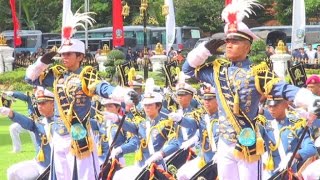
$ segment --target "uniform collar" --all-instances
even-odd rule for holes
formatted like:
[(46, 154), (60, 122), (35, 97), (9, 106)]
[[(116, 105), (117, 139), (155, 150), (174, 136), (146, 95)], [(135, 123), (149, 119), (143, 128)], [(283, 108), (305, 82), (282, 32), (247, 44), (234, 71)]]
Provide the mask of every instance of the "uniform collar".
[(148, 116), (149, 121), (152, 122), (152, 125), (155, 125), (160, 121), (161, 117), (160, 112), (157, 117), (153, 119), (150, 119)]
[(82, 70), (82, 67), (79, 68), (75, 71), (74, 72), (66, 71), (66, 75), (67, 74), (69, 75), (73, 73), (76, 74), (80, 74)]
[(251, 63), (248, 59), (244, 59), (246, 60), (236, 62), (232, 62), (231, 66), (236, 67), (242, 68), (243, 67), (248, 67)]
[(275, 121), (277, 121), (279, 125), (282, 125), (283, 126), (287, 124), (287, 119), (289, 118), (286, 118), (282, 120), (277, 120), (275, 118)]

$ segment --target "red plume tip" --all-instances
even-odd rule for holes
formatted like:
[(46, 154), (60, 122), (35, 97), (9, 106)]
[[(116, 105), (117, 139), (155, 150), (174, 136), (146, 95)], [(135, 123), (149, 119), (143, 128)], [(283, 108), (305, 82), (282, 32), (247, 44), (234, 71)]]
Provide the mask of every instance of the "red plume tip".
[(237, 13), (229, 13), (228, 17), (229, 23), (233, 23), (232, 24), (236, 22), (236, 19)]
[(70, 39), (71, 37), (73, 28), (70, 26), (66, 26), (68, 27), (64, 27), (63, 30), (63, 37), (66, 39)]

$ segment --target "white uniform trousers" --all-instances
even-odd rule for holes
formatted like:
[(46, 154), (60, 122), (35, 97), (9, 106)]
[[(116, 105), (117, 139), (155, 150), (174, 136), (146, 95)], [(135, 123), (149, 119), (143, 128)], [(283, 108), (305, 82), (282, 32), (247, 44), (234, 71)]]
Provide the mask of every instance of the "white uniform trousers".
[[(61, 136), (55, 132), (54, 132), (52, 141), (53, 145), (53, 160), (55, 172), (56, 176), (58, 180), (71, 179), (73, 174), (75, 156), (71, 153), (70, 149), (71, 147), (71, 136), (69, 135)], [(94, 150), (92, 154), (88, 157), (81, 160), (77, 158), (77, 171), (78, 179), (81, 180), (95, 179), (96, 175), (98, 177), (99, 172), (100, 172), (98, 159), (97, 154), (96, 146), (94, 146)]]
[(34, 160), (23, 161), (18, 163), (11, 166), (7, 169), (7, 179), (10, 180), (33, 180), (37, 178), (44, 170), (46, 168), (44, 168), (37, 163), (36, 160), (32, 159)]
[(315, 161), (306, 167), (306, 168), (302, 173), (302, 177), (303, 175), (304, 180), (319, 180), (320, 178), (320, 159), (319, 159)]
[(12, 140), (13, 150), (13, 152), (20, 152), (21, 150), (21, 146), (20, 133), (25, 132), (27, 131), (30, 135), (32, 142), (36, 150), (38, 147), (38, 146), (36, 142), (35, 136), (33, 132), (26, 130), (19, 124), (17, 123), (12, 123), (9, 128), (10, 135)]
[(180, 180), (188, 180), (196, 174), (200, 169), (198, 165), (200, 160), (200, 157), (198, 157), (194, 159), (185, 163), (183, 166), (178, 169), (177, 175), (177, 179)]
[(235, 147), (235, 143), (231, 144), (228, 144), (224, 142), (225, 141), (219, 139), (218, 145), (217, 156), (217, 161), (218, 175), (220, 180), (260, 180), (261, 178), (261, 165), (260, 161), (249, 163), (240, 159), (237, 159), (233, 154), (234, 149)]

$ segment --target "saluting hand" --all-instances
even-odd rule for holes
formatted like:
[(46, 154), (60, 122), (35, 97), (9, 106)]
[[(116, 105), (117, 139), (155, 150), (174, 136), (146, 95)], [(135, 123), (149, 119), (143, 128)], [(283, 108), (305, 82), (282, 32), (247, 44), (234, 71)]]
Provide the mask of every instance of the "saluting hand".
[(11, 109), (6, 107), (0, 107), (0, 114), (4, 116), (9, 116), (11, 111)]
[(53, 51), (46, 53), (41, 57), (40, 61), (43, 63), (48, 65), (49, 64), (53, 63), (54, 62), (53, 57), (58, 54), (57, 52)]

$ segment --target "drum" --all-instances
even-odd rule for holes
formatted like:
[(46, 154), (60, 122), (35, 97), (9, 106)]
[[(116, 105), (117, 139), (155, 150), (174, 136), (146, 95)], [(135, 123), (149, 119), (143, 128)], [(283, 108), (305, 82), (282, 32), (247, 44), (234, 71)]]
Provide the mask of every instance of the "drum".
[(287, 168), (286, 170), (280, 171), (278, 171), (267, 180), (281, 180), (288, 179), (297, 180), (300, 178), (297, 178), (293, 172), (290, 172)]
[(102, 173), (102, 179), (107, 180), (112, 180), (113, 176), (114, 176), (115, 172), (121, 169), (122, 169), (122, 167), (118, 160), (119, 159), (109, 159), (108, 163), (107, 164), (103, 170), (104, 171), (99, 173)]
[(170, 157), (166, 163), (168, 170), (168, 172), (174, 176), (175, 176), (179, 168), (188, 161), (193, 159), (196, 158), (196, 155), (194, 151), (190, 148), (189, 148), (185, 150), (184, 149), (180, 149)]
[(156, 163), (153, 163), (149, 166), (147, 166), (144, 168), (143, 169), (135, 179), (136, 180), (150, 180), (148, 179), (157, 180), (173, 180), (175, 179), (171, 174), (159, 167), (158, 166)]
[(50, 171), (50, 166), (51, 168), (50, 164), (43, 172), (43, 173), (38, 176), (37, 179), (38, 180), (48, 180), (49, 179)]
[(213, 163), (213, 161), (211, 161), (208, 163), (195, 174), (190, 180), (213, 180), (217, 179), (218, 176), (217, 165), (216, 163)]

